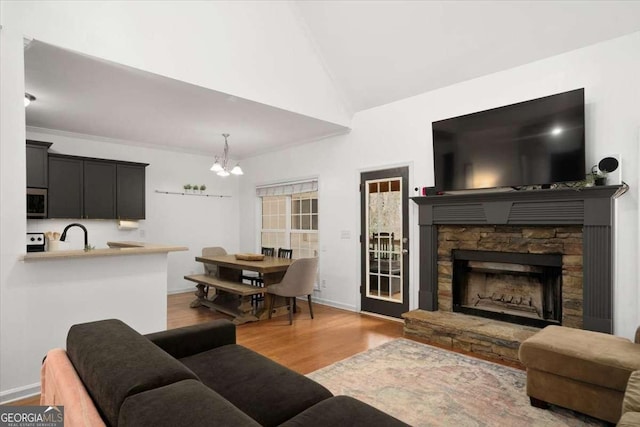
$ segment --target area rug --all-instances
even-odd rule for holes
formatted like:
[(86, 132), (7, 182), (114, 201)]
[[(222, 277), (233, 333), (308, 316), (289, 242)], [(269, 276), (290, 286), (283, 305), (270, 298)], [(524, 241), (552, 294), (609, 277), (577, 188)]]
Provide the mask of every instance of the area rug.
[(308, 377), (327, 387), (333, 394), (353, 396), (413, 426), (601, 426), (606, 425), (594, 419), (568, 410), (552, 406), (549, 411), (532, 407), (526, 394), (526, 373), (523, 371), (405, 339), (396, 339), (309, 374)]

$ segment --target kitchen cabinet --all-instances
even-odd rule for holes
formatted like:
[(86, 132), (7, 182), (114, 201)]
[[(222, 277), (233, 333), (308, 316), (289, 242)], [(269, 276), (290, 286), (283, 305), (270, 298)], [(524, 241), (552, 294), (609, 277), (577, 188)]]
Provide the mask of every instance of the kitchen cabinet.
[(145, 169), (148, 164), (115, 161), (115, 160), (88, 158), (54, 154), (49, 154), (49, 218), (110, 219), (145, 219)]
[(84, 181), (84, 163), (82, 159), (74, 157), (50, 154), (48, 157), (49, 181), (48, 200), (48, 218), (83, 218), (84, 206), (84, 193), (83, 189)]
[(48, 188), (48, 150), (52, 143), (30, 140), (26, 140), (26, 187), (31, 188)]
[(83, 190), (83, 197), (84, 205), (83, 218), (90, 219), (111, 219), (116, 218), (116, 171), (117, 165), (114, 161), (91, 160), (83, 160), (84, 181)]
[(145, 170), (146, 164), (117, 163), (117, 168), (117, 219), (145, 219)]

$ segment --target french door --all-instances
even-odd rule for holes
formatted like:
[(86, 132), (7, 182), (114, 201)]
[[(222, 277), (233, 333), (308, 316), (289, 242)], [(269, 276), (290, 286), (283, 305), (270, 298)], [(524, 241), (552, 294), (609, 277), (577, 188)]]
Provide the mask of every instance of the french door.
[(360, 310), (400, 318), (401, 314), (408, 311), (409, 303), (408, 263), (408, 166), (390, 169), (361, 173), (361, 309)]

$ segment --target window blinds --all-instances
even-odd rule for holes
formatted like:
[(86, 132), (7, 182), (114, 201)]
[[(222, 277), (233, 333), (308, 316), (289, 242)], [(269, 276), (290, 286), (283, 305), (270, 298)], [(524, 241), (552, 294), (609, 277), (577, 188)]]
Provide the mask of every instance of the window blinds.
[(289, 195), (301, 193), (317, 191), (318, 189), (318, 179), (313, 179), (311, 180), (299, 181), (291, 182), (260, 186), (256, 187), (256, 195), (260, 197), (270, 196)]

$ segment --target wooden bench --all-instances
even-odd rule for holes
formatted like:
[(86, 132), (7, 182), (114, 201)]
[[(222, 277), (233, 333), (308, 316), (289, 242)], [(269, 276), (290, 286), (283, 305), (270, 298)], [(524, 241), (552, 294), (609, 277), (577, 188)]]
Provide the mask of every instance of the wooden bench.
[[(197, 290), (196, 294), (197, 298), (189, 306), (195, 308), (201, 306), (205, 306), (211, 309), (234, 316), (233, 323), (238, 324), (259, 320), (258, 316), (252, 314), (251, 295), (261, 294), (265, 292), (264, 288), (254, 286), (202, 274), (184, 276), (185, 279), (196, 283)], [(216, 293), (209, 298), (209, 287), (216, 289)]]

